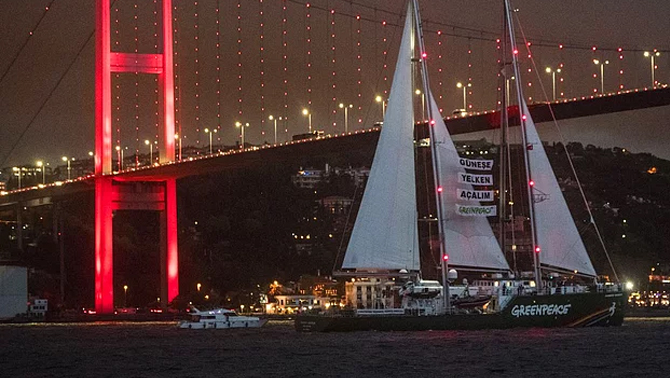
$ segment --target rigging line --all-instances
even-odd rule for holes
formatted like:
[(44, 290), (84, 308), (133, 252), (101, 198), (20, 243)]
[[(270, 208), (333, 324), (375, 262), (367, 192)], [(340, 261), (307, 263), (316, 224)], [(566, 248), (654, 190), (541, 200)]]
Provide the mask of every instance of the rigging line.
[(25, 48), (30, 40), (34, 33), (40, 25), (46, 16), (47, 12), (51, 9), (51, 7), (55, 0), (51, 0), (49, 4), (46, 6), (44, 11), (35, 26), (30, 30), (28, 37), (24, 41), (6, 69), (0, 77), (0, 84), (1, 84), (11, 69), (14, 65)]
[[(539, 82), (552, 118), (553, 123), (561, 141), (563, 148), (568, 160), (573, 176), (575, 179), (581, 195), (585, 207), (589, 215), (589, 220), (595, 230), (608, 262), (617, 282), (619, 282), (618, 274), (615, 269), (599, 229), (596, 223), (580, 180), (568, 151), (566, 141), (556, 119), (552, 104), (548, 101), (546, 92), (541, 80), (539, 80), (539, 72), (536, 66), (535, 60), (530, 52), (530, 48), (527, 43), (525, 43), (527, 51), (531, 57), (530, 59)], [(515, 14), (517, 20), (516, 20), (524, 42), (527, 42), (524, 31), (517, 14)]]
[(342, 262), (339, 261), (342, 253), (343, 245), (344, 245), (348, 227), (351, 221), (352, 214), (354, 213), (354, 207), (360, 187), (355, 185), (354, 186), (354, 192), (352, 198), (352, 202), (349, 208), (345, 222), (340, 240), (340, 244), (339, 244), (332, 271), (335, 272), (338, 266), (342, 267)]
[(51, 98), (73, 66), (82, 53), (85, 48), (93, 38), (95, 34), (95, 29), (89, 36), (85, 42), (78, 51), (74, 59), (70, 63), (63, 74), (60, 77), (54, 86), (40, 105), (37, 111), (30, 120), (17, 139), (2, 160), (1, 166), (5, 166), (8, 158), (14, 151), (34, 122), (44, 108), (46, 104)]

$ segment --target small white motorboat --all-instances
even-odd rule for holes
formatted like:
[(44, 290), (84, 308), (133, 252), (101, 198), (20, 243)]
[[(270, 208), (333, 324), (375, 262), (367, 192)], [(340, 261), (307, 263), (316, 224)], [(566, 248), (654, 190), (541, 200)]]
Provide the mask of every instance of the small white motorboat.
[(180, 321), (178, 325), (179, 328), (192, 329), (219, 329), (242, 328), (258, 328), (263, 326), (268, 320), (257, 317), (243, 316), (239, 315), (234, 311), (222, 308), (204, 311), (201, 311), (192, 306), (191, 319)]

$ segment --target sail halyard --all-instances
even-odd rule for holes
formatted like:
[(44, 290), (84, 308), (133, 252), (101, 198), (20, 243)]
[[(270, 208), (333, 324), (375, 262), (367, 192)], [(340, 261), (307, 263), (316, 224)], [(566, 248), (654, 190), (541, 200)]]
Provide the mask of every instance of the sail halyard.
[(412, 17), (408, 16), (405, 23), (397, 62), (385, 115), (369, 176), (354, 227), (344, 257), (342, 268), (363, 271), (400, 270), (416, 271), (420, 269), (415, 179), (414, 142), (414, 120), (412, 78), (413, 39), (412, 24)]
[(516, 80), (517, 97), (520, 113), (520, 123), (527, 183), (526, 183), (529, 206), (531, 233), (536, 284), (541, 288), (541, 266), (545, 266), (549, 270), (573, 272), (592, 277), (597, 275), (592, 264), (561, 191), (525, 101), (523, 94), (517, 56), (518, 52), (516, 44), (509, 0), (505, 0), (505, 20), (508, 27), (510, 44), (512, 51), (512, 63)]
[(528, 156), (526, 128), (526, 120), (530, 115), (521, 104), (525, 103), (521, 83), (522, 82), (519, 69), (518, 56), (519, 51), (516, 42), (510, 4), (509, 0), (504, 0), (505, 10), (505, 20), (512, 54), (512, 65), (514, 70), (517, 101), (520, 111), (520, 122), (524, 159), (525, 176), (528, 182), (526, 184), (529, 209), (531, 243), (533, 251), (533, 259), (535, 282), (538, 288), (542, 288), (542, 282), (540, 272), (538, 254), (541, 250), (537, 243), (537, 234), (534, 211), (534, 202), (532, 199), (532, 187), (531, 185), (532, 179)]

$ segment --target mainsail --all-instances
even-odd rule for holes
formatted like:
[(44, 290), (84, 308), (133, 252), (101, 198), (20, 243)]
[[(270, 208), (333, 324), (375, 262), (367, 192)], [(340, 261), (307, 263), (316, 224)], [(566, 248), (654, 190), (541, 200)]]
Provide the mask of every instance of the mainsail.
[(463, 205), (479, 205), (478, 201), (463, 204), (462, 193), (481, 193), (473, 190), (473, 185), (465, 183), (459, 183), (459, 178), (467, 173), (459, 162), (459, 156), (437, 106), (431, 93), (428, 94), (429, 102), (435, 123), (433, 133), (435, 146), (437, 165), (439, 169), (439, 185), (442, 189), (442, 217), (441, 222), (446, 248), (445, 252), (449, 257), (449, 265), (466, 268), (485, 269), (508, 271), (509, 266), (500, 248), (497, 240), (486, 217), (478, 216), (466, 216), (458, 212), (459, 206)]
[(569, 210), (550, 164), (534, 123), (524, 99), (522, 98), (522, 107), (525, 118), (526, 139), (531, 176), (534, 183), (532, 190), (536, 225), (537, 243), (540, 248), (539, 259), (542, 265), (580, 273), (585, 275), (596, 276), (596, 273)]
[(362, 201), (342, 265), (342, 269), (373, 270), (394, 270), (405, 269), (415, 271), (420, 268), (416, 203), (414, 148), (413, 135), (414, 121), (412, 79), (413, 37), (412, 18), (407, 16), (385, 117)]

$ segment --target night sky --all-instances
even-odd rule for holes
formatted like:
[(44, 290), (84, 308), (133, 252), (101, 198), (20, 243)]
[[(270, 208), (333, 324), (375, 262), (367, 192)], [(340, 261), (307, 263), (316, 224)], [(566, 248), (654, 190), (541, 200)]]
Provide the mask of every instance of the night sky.
[[(314, 128), (329, 132), (344, 131), (343, 112), (335, 107), (341, 102), (355, 104), (349, 115), (349, 129), (370, 126), (380, 118), (381, 109), (373, 97), (389, 89), (405, 6), (405, 0), (313, 0), (310, 7), (311, 44), (307, 44), (305, 0), (269, 1), (243, 0), (239, 11), (241, 32), (237, 32), (238, 1), (219, 1), (220, 59), (217, 55), (216, 1), (176, 1), (177, 72), (181, 106), (178, 118), (186, 144), (208, 146), (204, 128), (220, 128), (216, 143), (231, 145), (236, 141), (235, 121), (248, 122), (247, 142), (273, 141), (273, 124), (266, 119), (269, 115), (289, 117), (285, 124), (279, 123), (280, 141), (307, 130), (307, 119), (299, 112), (307, 106), (312, 110)], [(32, 163), (41, 159), (55, 166), (62, 156), (85, 157), (94, 147), (94, 39), (94, 0), (57, 0), (27, 42), (29, 33), (37, 24), (51, 0), (7, 1), (0, 2), (0, 94), (0, 167)], [(593, 58), (610, 60), (604, 75), (606, 93), (623, 84), (627, 89), (650, 85), (650, 62), (641, 52), (655, 48), (661, 50), (655, 79), (670, 82), (670, 46), (666, 37), (670, 26), (670, 2), (645, 0), (571, 1), (514, 1), (525, 35), (533, 44), (533, 54), (544, 89), (551, 94), (551, 80), (543, 68), (564, 63), (562, 90), (566, 97), (587, 95), (600, 86), (599, 68), (592, 63)], [(472, 94), (467, 98), (475, 111), (495, 108), (497, 93), (495, 38), (501, 34), (502, 2), (497, 0), (421, 1), (433, 91), (446, 114), (462, 106), (462, 91), (456, 88), (456, 82), (472, 79)], [(668, 107), (571, 121), (563, 131), (566, 138), (604, 146), (624, 146), (635, 152), (651, 152), (667, 159), (665, 128), (670, 111)], [(154, 77), (125, 74), (112, 80), (123, 102), (114, 100), (114, 143), (148, 154), (143, 142), (156, 134)], [(116, 0), (112, 13), (120, 26), (112, 28), (115, 51), (154, 53), (154, 2), (134, 10), (134, 1)], [(528, 73), (529, 61), (523, 63), (527, 95), (538, 101), (544, 99), (535, 71)], [(283, 72), (282, 30), (287, 29), (287, 74)], [(238, 66), (238, 35), (241, 39), (241, 70)], [(312, 69), (307, 69), (307, 49), (311, 50)], [(282, 22), (282, 4), (286, 4), (286, 23)], [(624, 61), (618, 59), (617, 47), (623, 48)], [(308, 88), (312, 88), (312, 106), (308, 105)], [(287, 79), (288, 96), (284, 96), (283, 80)], [(137, 33), (134, 28), (134, 15), (139, 19)], [(386, 48), (388, 69), (383, 68)], [(217, 65), (220, 69), (220, 85), (217, 81)], [(241, 73), (241, 104), (238, 77)], [(308, 86), (307, 74), (313, 75)]]

